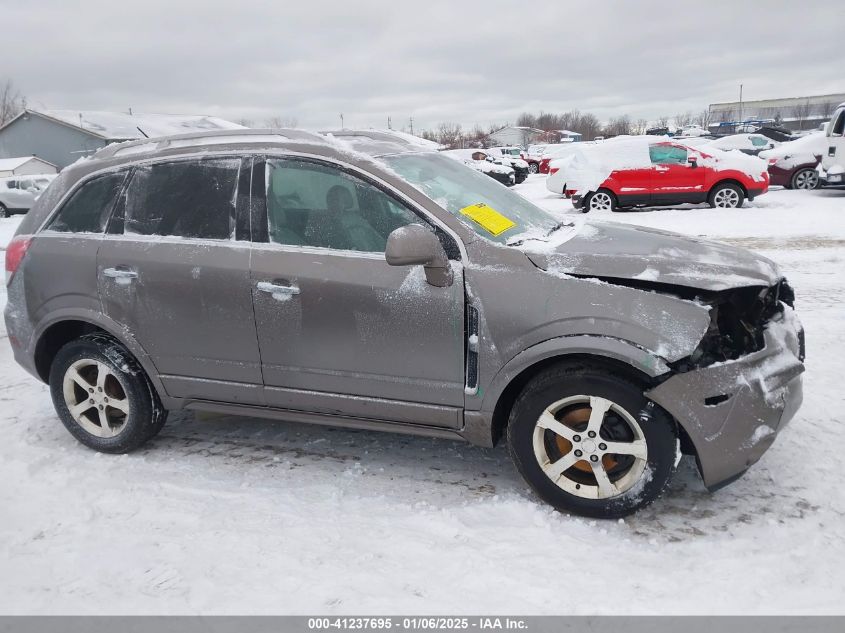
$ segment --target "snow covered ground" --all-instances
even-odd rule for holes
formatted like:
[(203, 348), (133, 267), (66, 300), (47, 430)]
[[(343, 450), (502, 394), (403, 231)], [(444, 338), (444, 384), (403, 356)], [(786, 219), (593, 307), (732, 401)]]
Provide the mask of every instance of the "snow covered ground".
[[(700, 207), (614, 214), (598, 217), (713, 237), (754, 249), (780, 262), (797, 292), (797, 308), (807, 330), (808, 353), (804, 407), (772, 448), (744, 478), (712, 496), (704, 490), (689, 459), (684, 460), (669, 493), (649, 509), (623, 522), (597, 522), (555, 513), (532, 497), (501, 448), (486, 450), (455, 442), (237, 418), (202, 418), (175, 414), (159, 437), (137, 454), (106, 457), (83, 448), (65, 431), (53, 412), (47, 389), (18, 368), (4, 339), (0, 346), (0, 613), (704, 613), (845, 613), (845, 471), (842, 456), (845, 441), (845, 190), (814, 192), (773, 191), (741, 210), (716, 210)], [(555, 212), (572, 213), (571, 203), (546, 192), (542, 176), (533, 176), (516, 190)], [(5, 246), (19, 219), (0, 220), (0, 248)]]

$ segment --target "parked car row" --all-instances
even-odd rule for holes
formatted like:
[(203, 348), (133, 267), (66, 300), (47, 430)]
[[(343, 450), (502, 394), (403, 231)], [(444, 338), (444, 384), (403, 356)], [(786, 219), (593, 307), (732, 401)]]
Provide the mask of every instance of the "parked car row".
[(527, 177), (529, 172), (527, 164), (523, 161), (504, 154), (498, 153), (491, 149), (458, 149), (442, 151), (443, 154), (461, 162), (474, 169), (485, 174), (507, 186), (522, 183)]
[[(489, 160), (422, 149), (399, 135), (363, 130), (320, 135), (299, 130), (237, 130), (222, 133), (144, 140), (110, 146), (68, 168), (34, 205), (5, 251), (7, 340), (18, 363), (49, 388), (58, 419), (81, 444), (106, 454), (136, 451), (162, 430), (170, 410), (204, 411), (459, 439), (489, 447), (504, 439), (517, 468), (539, 497), (559, 510), (604, 518), (624, 517), (664, 493), (683, 452), (694, 456), (704, 483), (712, 491), (737, 479), (763, 455), (800, 406), (804, 353), (803, 330), (793, 309), (794, 292), (774, 263), (746, 250), (639, 227), (563, 220), (494, 182), (473, 164)], [(706, 154), (667, 142), (646, 142), (627, 149), (616, 140), (595, 147), (618, 148), (631, 172), (615, 174), (618, 195), (656, 189), (651, 177), (669, 186), (685, 171), (710, 184), (721, 169)], [(582, 180), (606, 180), (590, 159), (581, 165)], [(744, 186), (753, 191), (764, 183), (751, 177)]]

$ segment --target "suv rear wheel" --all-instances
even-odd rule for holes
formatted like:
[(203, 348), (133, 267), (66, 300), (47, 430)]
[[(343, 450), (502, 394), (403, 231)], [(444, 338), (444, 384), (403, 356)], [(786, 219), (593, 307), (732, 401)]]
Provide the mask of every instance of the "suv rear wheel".
[(708, 202), (712, 208), (738, 208), (742, 207), (745, 199), (745, 195), (740, 187), (731, 183), (722, 183), (713, 188), (709, 195)]
[(651, 502), (662, 493), (674, 471), (679, 448), (674, 422), (668, 414), (645, 398), (641, 387), (604, 369), (582, 365), (561, 365), (542, 372), (527, 385), (514, 404), (508, 426), (508, 445), (512, 459), (523, 476), (539, 496), (558, 510), (599, 518), (617, 518), (630, 514)]
[(70, 342), (60, 349), (51, 366), (49, 381), (54, 406), (63, 424), (76, 439), (89, 448), (106, 453), (125, 453), (136, 449), (158, 433), (166, 421), (167, 413), (143, 370), (125, 348), (112, 338), (103, 334), (90, 334)]
[(604, 189), (600, 189), (594, 193), (588, 195), (587, 199), (585, 200), (583, 210), (585, 213), (589, 211), (615, 211), (617, 205), (615, 197), (612, 192)]
[(819, 184), (819, 179), (818, 172), (813, 168), (805, 168), (795, 172), (791, 180), (791, 188), (796, 189), (805, 189), (809, 190), (816, 189)]
[(8, 211), (5, 205), (1, 203), (0, 204), (0, 218), (5, 218), (9, 217)]

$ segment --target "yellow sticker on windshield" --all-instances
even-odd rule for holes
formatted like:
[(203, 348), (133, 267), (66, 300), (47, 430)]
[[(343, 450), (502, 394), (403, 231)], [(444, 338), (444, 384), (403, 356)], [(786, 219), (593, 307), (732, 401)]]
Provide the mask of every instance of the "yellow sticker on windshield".
[(468, 206), (461, 209), (460, 213), (468, 217), (492, 234), (493, 236), (497, 236), (511, 228), (517, 224), (485, 203), (479, 203), (477, 204)]

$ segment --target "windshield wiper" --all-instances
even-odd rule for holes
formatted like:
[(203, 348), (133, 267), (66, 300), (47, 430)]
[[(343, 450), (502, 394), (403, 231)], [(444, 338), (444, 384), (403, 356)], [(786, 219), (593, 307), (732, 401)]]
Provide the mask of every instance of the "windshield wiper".
[(566, 227), (575, 227), (575, 222), (558, 222), (541, 236), (521, 234), (506, 242), (506, 246), (519, 246), (523, 244), (527, 241), (547, 241), (547, 238), (560, 229)]

